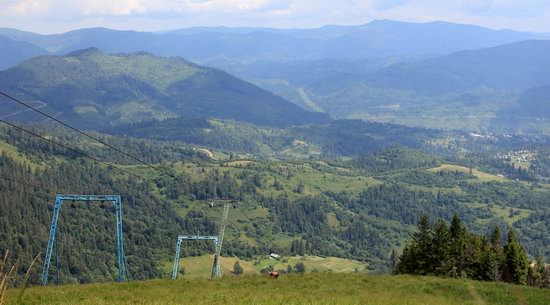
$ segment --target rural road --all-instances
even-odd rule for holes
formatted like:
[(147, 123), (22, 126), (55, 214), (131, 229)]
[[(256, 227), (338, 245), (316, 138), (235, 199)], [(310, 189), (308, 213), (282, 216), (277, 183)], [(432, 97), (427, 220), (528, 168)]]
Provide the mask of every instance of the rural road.
[[(46, 107), (48, 104), (46, 102), (40, 101), (27, 101), (25, 103), (37, 110)], [(15, 116), (21, 114), (25, 112), (31, 111), (33, 110), (27, 108), (25, 109), (20, 110), (1, 116), (0, 115), (0, 119), (3, 119)], [(57, 118), (63, 112), (59, 112), (54, 115), (52, 115), (53, 118)], [(48, 118), (41, 122), (43, 123), (46, 122), (52, 119)], [(33, 104), (37, 104), (34, 107)]]

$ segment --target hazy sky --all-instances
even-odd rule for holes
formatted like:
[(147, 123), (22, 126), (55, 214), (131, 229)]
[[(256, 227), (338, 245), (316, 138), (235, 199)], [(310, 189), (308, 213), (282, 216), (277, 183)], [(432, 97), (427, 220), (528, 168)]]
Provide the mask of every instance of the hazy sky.
[(195, 26), (263, 26), (283, 28), (294, 27), (315, 27), (328, 24), (362, 24), (377, 19), (389, 19), (419, 22), (439, 20), (461, 23), (470, 23), (495, 28), (508, 28), (527, 31), (550, 32), (550, 0), (419, 0), (415, 1), (399, 0), (90, 0), (0, 0), (0, 27), (10, 27), (42, 33), (57, 33), (79, 28), (100, 26), (109, 28), (154, 31)]

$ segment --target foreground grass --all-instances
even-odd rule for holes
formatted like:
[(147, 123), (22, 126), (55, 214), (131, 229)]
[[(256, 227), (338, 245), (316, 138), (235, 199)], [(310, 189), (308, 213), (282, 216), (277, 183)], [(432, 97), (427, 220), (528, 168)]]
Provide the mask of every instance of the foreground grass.
[[(428, 277), (396, 276), (383, 276), (318, 273), (303, 275), (284, 275), (275, 281), (260, 275), (235, 277), (227, 276), (219, 280), (200, 279), (158, 280), (120, 284), (71, 285), (56, 287), (36, 287), (28, 290), (23, 300), (23, 304), (206, 304), (329, 304), (333, 305), (346, 304), (404, 304), (518, 304), (543, 305), (550, 304), (550, 290), (545, 290), (495, 283), (443, 279)], [(17, 291), (13, 290), (8, 293), (8, 305), (16, 295)]]

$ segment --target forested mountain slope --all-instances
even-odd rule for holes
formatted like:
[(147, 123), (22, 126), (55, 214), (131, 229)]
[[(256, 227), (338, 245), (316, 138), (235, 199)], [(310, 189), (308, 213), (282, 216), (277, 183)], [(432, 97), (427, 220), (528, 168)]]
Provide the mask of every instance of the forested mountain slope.
[[(206, 155), (203, 150), (177, 142), (172, 143), (97, 135), (103, 140), (161, 168), (157, 170), (134, 162), (102, 146), (58, 129), (33, 129), (38, 133), (81, 150), (111, 164), (107, 166), (94, 163), (74, 153), (4, 127), (1, 132), (0, 183), (1, 188), (0, 207), (3, 212), (0, 218), (2, 248), (13, 250), (15, 257), (23, 258), (22, 273), (33, 255), (45, 248), (54, 193), (119, 194), (123, 195), (126, 253), (132, 278), (149, 278), (165, 275), (173, 255), (174, 237), (179, 234), (217, 234), (221, 204), (209, 208), (208, 201), (217, 198), (232, 198), (237, 200), (229, 213), (230, 221), (222, 254), (252, 261), (267, 254), (334, 256), (364, 261), (371, 272), (387, 271), (391, 265), (389, 258), (392, 250), (400, 250), (411, 235), (420, 216), (424, 214), (448, 220), (457, 212), (472, 231), (482, 234), (495, 225), (516, 227), (521, 241), (532, 255), (539, 249), (548, 249), (548, 209), (545, 203), (548, 192), (548, 186), (496, 176), (489, 171), (518, 173), (518, 169), (502, 161), (487, 162), (483, 159), (447, 159), (409, 148), (389, 147), (353, 160), (296, 160), (287, 162), (249, 158), (237, 159), (219, 151)], [(60, 223), (60, 261), (62, 282), (109, 281), (116, 272), (114, 254), (114, 218), (109, 209), (103, 209), (94, 204), (64, 205)], [(184, 247), (183, 256), (204, 254), (212, 250), (207, 244), (199, 244)], [(130, 177), (116, 169), (121, 168), (145, 178)], [(474, 169), (444, 162), (469, 163)], [(38, 281), (38, 271), (34, 271), (33, 281)]]
[[(87, 49), (64, 56), (45, 56), (32, 59), (13, 68), (0, 72), (1, 89), (27, 101), (38, 101), (47, 104), (45, 110), (53, 115), (71, 122), (78, 122), (80, 127), (97, 128), (131, 122), (179, 117), (188, 118), (219, 118), (250, 122), (263, 125), (284, 125), (328, 122), (328, 116), (309, 112), (269, 92), (234, 77), (222, 71), (196, 65), (179, 58), (157, 57), (146, 53), (124, 54), (115, 55), (103, 53), (95, 49)], [(33, 116), (19, 115), (15, 119), (32, 120)], [(17, 110), (13, 108), (2, 109), (4, 113)], [(11, 107), (10, 102), (1, 107)]]
[(447, 56), (428, 60), (417, 63), (398, 64), (380, 71), (369, 77), (367, 81), (371, 86), (399, 90), (413, 91), (419, 94), (423, 94), (451, 92), (457, 93), (484, 88), (499, 90), (517, 90), (526, 89), (550, 83), (550, 78), (546, 72), (550, 67), (550, 60), (547, 55), (550, 50), (550, 41), (540, 40), (531, 40), (491, 48), (458, 52)]
[[(550, 82), (550, 78), (546, 72), (550, 67), (550, 62), (547, 55), (550, 51), (550, 42), (543, 40), (530, 40), (490, 48), (457, 52), (450, 55), (416, 62), (398, 63), (368, 74), (351, 78), (344, 82), (336, 82), (331, 79), (323, 80), (308, 84), (305, 89), (310, 99), (327, 112), (336, 117), (357, 118), (435, 128), (480, 130), (508, 124), (507, 132), (516, 132), (531, 124), (524, 118), (534, 118), (545, 119), (547, 114), (540, 99), (540, 89), (530, 92), (535, 88), (547, 86)], [(527, 128), (537, 132), (548, 132), (548, 121), (543, 120), (539, 122), (539, 128)]]

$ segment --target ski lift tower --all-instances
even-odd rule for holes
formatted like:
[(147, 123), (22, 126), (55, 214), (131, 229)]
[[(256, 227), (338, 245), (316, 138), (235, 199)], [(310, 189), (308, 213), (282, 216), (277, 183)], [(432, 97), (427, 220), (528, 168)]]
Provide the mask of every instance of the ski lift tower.
[(48, 242), (45, 254), (42, 276), (42, 284), (47, 285), (54, 242), (56, 242), (56, 263), (55, 267), (58, 281), (59, 284), (59, 272), (58, 257), (57, 253), (59, 248), (56, 235), (57, 233), (57, 225), (61, 208), (64, 201), (71, 201), (73, 206), (76, 201), (87, 201), (85, 202), (96, 201), (101, 202), (100, 208), (106, 200), (112, 202), (115, 208), (116, 222), (116, 230), (117, 244), (116, 248), (118, 269), (118, 281), (121, 282), (125, 281), (125, 277), (129, 281), (128, 272), (124, 250), (122, 223), (122, 210), (121, 197), (118, 195), (66, 195), (58, 194), (56, 196), (50, 230)]
[[(224, 205), (219, 235), (215, 236), (195, 235), (180, 235), (177, 240), (175, 256), (172, 274), (172, 279), (176, 279), (179, 271), (179, 264), (181, 248), (181, 245), (184, 240), (210, 240), (214, 241), (215, 250), (214, 259), (211, 276), (213, 278), (220, 278), (222, 274), (221, 272), (220, 259), (220, 255), (223, 242), (225, 229), (227, 224), (228, 213), (229, 211), (230, 204), (229, 202)], [(210, 203), (211, 207), (214, 206)]]

